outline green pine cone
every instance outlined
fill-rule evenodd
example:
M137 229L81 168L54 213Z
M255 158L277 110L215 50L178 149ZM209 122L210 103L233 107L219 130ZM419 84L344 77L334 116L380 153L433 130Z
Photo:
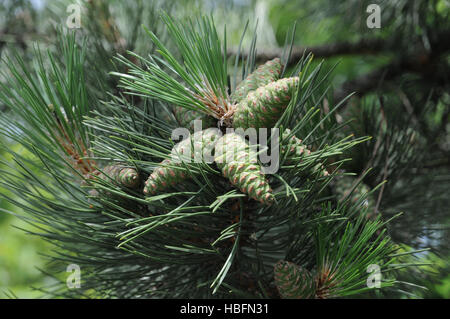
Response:
M271 128L278 120L287 106L298 85L299 77L292 77L290 78L284 78L270 83L264 86L260 87L256 90L249 93L246 98L236 105L233 122L233 127L245 129L252 127L257 129L260 128Z
M283 133L283 143L281 146L281 150L283 157L286 153L286 160L287 164L291 164L294 162L293 158L298 158L304 155L308 155L312 152L307 148L307 146L303 144L302 140L293 135L288 139L288 135L292 133L289 129L285 129Z
M315 280L309 271L291 262L283 261L279 261L274 268L274 277L276 285L280 295L284 299L307 299L315 297Z
M264 204L268 205L272 204L274 197L269 184L262 171L260 166L257 162L257 152L251 148L243 137L235 133L228 133L218 140L215 147L215 160L218 166L221 170L224 176L228 178L232 184L250 197Z
M349 194L352 189L353 184L355 183L357 179L351 176L342 176L336 179L335 188L335 192L339 201L344 200ZM370 192L370 188L365 184L359 183L353 191L350 197L350 202L355 203L366 193ZM368 195L365 199L361 204L363 206L368 208L371 207L375 207L375 200L372 195Z
M98 178L109 182L113 181L117 183L118 185L129 188L135 188L139 186L140 182L140 178L138 172L133 168L125 167L121 165L108 165L101 171L97 170L90 174L89 178Z
M249 92L255 90L259 87L264 86L269 83L277 80L281 74L282 68L281 60L278 58L274 59L266 62L265 64L261 65L245 79L238 84L232 96L232 100L235 102L239 102L247 96Z
M286 156L286 161L284 162L288 165L294 164L301 159L302 156L306 156L312 153L307 147L307 146L303 144L302 140L297 137L293 134L289 139L288 136L291 132L289 129L285 129L283 133L283 143L281 146L281 152L282 156ZM322 164L316 164L312 171L322 170L322 176L328 176L329 174Z
M173 110L174 110L174 114L176 119L181 127L188 128L192 133L194 129L194 120L202 120L202 129L205 129L217 126L217 121L211 116L198 112L191 110L179 106L175 106Z
M190 137L178 143L173 147L170 158L163 160L154 170L145 183L144 194L155 194L177 184L178 183L186 179L188 176L180 162L200 162L209 160L203 156L210 155L211 157L210 161L213 161L212 153L216 142L220 135L220 131L214 128L210 128L190 135Z

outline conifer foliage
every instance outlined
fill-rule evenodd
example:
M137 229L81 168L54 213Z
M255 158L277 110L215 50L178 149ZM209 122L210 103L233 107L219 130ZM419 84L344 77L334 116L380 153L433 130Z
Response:
M18 165L1 175L2 185L22 200L8 199L28 212L29 218L58 248L54 257L55 271L64 272L67 264L78 264L82 270L81 289L68 290L63 280L57 288L46 288L47 293L73 297L147 298L151 297L174 298L248 297L257 298L321 298L346 296L366 292L367 265L378 263L388 275L394 245L384 230L386 222L361 218L360 206L349 204L333 186L348 149L368 140L351 136L336 138L328 133L341 129L332 116L343 100L324 113L320 106L328 87L322 64L312 67L311 56L302 57L295 68L283 70L285 56L257 65L239 54L233 65L227 57L226 33L220 37L212 18L203 17L180 22L162 12L160 20L168 34L158 34L158 28L144 29L154 49L144 52L111 52L117 66L93 81L86 49L95 56L96 52L82 35L64 31L59 32L60 57L50 50L45 55L37 49L33 66L26 66L19 56L7 58L8 73L1 85L0 98L8 107L13 120L0 118L0 134L19 142L29 153L30 157L6 150ZM265 169L269 164L260 160L260 154L270 148L279 169L270 175ZM251 128L268 130L267 141L260 136L257 143L241 132ZM243 73L238 84L230 87L228 78ZM386 275L381 287L391 287L396 280ZM94 45L104 57L103 36ZM175 128L187 133L181 141L173 133ZM201 131L193 131L195 120L201 121ZM111 91L101 96L97 93L105 88ZM250 66L241 73L240 65ZM274 132L280 128L280 139Z

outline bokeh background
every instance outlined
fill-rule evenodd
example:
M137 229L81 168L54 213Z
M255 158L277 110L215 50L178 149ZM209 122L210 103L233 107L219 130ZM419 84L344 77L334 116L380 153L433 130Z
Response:
M296 32L293 38L294 54L300 55L304 52L313 52L317 62L325 60L325 68L335 67L331 78L335 97L339 99L352 92L357 91L355 106L362 101L367 103L382 96L400 107L395 112L410 112L411 117L418 121L423 132L435 145L434 161L427 160L427 164L436 168L434 178L415 181L419 186L411 191L417 192L418 202L405 202L400 195L396 203L386 203L387 211L407 211L406 216L394 225L391 236L400 240L407 239L411 246L404 245L405 251L411 248L432 248L418 255L424 266L417 270L402 275L406 279L412 276L418 284L413 294L403 296L414 298L450 298L449 233L449 158L450 150L449 123L450 87L449 24L450 0L335 1L315 0L274 0L168 1L173 15L186 17L201 13L213 15L219 30L226 24L231 56L236 50L246 21L249 21L249 29L258 31L258 58L262 61L267 57L279 55L292 33L292 25L296 22ZM42 295L38 288L52 283L53 279L46 273L47 261L45 257L54 248L41 238L28 233L37 231L24 219L12 214L23 215L21 210L4 199L8 194L0 184L0 269L0 298L36 298ZM54 28L62 25L69 14L66 9L71 3L85 5L86 1L22 0L0 0L0 54L3 58L15 51L27 62L31 60L34 43L51 47L56 39ZM123 14L121 1L103 1L96 2L109 7L118 29L126 29L129 23ZM381 9L381 28L368 28L367 23L367 5L374 3ZM3 138L0 142L20 152L20 147ZM143 17L142 25L154 25L153 17ZM244 47L251 43L251 31L243 40ZM431 110L424 119L422 112L431 102ZM137 49L145 50L145 43L137 43ZM100 10L91 17L102 19ZM82 26L89 24L83 15ZM5 107L0 104L0 117ZM133 5L128 4L127 10L133 10ZM0 172L6 167L0 162ZM406 189L401 184L396 187Z

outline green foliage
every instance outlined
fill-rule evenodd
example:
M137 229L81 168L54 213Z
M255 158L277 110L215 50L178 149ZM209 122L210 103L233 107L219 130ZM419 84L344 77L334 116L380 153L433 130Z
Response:
M316 294L321 298L325 298L350 295L364 292L373 288L364 285L367 281L367 274L370 265L376 265L383 270L384 276L389 275L389 269L392 267L393 259L390 255L394 253L395 248L390 242L390 238L385 235L386 229L383 229L386 223L383 223L378 220L365 222L366 218L361 213L354 223L344 222L345 226L343 233L339 234L334 233L335 230L341 228L332 223L324 223L319 225L315 231L315 235L317 254L317 287ZM381 280L381 287L387 287L391 286L395 283L394 279L388 277ZM337 237L337 242L332 241Z
M0 298L6 298L7 296L23 298L34 298L38 297L42 294L37 290L30 289L31 287L38 288L52 283L52 279L47 276L43 276L39 270L48 268L43 254L49 254L51 247L43 238L30 236L27 232L37 230L25 220L22 220L15 215L5 213L13 211L17 214L23 214L24 212L8 202L4 197L12 196L0 184L0 250L2 253L0 255ZM3 140L3 144L26 156L30 156L20 147L7 141ZM4 168L4 164L0 164L0 169Z
M29 288L38 288L53 282L49 276L42 276L40 269L47 269L46 262L42 254L50 252L50 245L42 239L38 237L32 237L23 233L34 229L24 221L21 221L17 218L2 214L2 218L0 222L0 249L2 253L0 257L0 299L7 298L7 295L12 294L20 298L36 298L40 296L41 292ZM11 207L1 205L3 209L11 210Z
M256 67L256 34L252 38L247 58L241 58L241 45L235 57L228 58L226 28L221 39L212 18L176 20L163 12L161 24L144 16L156 17L156 7L137 0L134 4L97 2L88 11L90 18L98 11L102 13L99 19L89 19L83 32L58 32L58 51L35 49L32 65L17 54L3 60L0 99L9 109L0 119L0 134L21 145L31 157L5 145L1 182L9 202L27 213L22 218L35 226L33 233L54 244L52 272L63 273L67 264L77 263L82 269L82 290L67 290L65 283L46 289L51 294L67 297L147 298L152 297L218 298L241 297L263 298L300 297L333 298L364 295L373 292L366 286L367 266L378 264L384 272L381 293L409 294L407 290L395 289L415 279L399 280L403 267L422 265L420 261L395 259L399 254L414 255L416 250L400 251L390 236L403 217L390 220L400 210L416 204L407 193L429 195L419 189L436 182L436 176L424 171L414 177L414 171L425 157L419 150L434 135L438 136L446 117L445 104L431 99L422 113L427 121L414 124L400 112L395 99L379 100L369 97L367 104L357 100L334 101L329 92L331 78L328 63L314 62L311 55L303 56L294 67L281 71L278 63L271 78L264 66ZM264 165L224 163L168 163L168 156L178 149L171 133L179 125L190 128L192 119L201 118L206 126L231 127L236 120L234 95L243 88L244 102L254 92L268 91L264 87L250 92L247 81L262 70L264 79L257 87L277 82L278 76L296 79L288 98L275 106L280 107L267 126L281 128L279 172L271 175L256 174ZM364 178L368 192L355 189L355 196L347 196L352 187L344 186L344 191L335 191L341 169L356 172ZM250 149L245 140L228 133L221 138L247 156ZM370 208L362 204L377 194L380 213L373 221L364 218ZM432 194L442 208L447 201L444 184ZM308 274L308 290L298 285L299 272ZM131 179L119 167L126 167L126 171L147 181L147 187ZM418 222L410 234L414 239L422 234L424 224ZM112 23L115 13L122 21L134 21L127 27ZM354 107L354 114L338 113L347 102ZM279 265L282 276L274 275L273 268L279 260L290 261ZM138 30L142 20L153 24L144 33ZM297 8L306 15L316 4ZM380 59L354 73L375 67ZM273 101L263 100L258 107L265 107ZM388 178L393 181L388 187L380 183ZM290 289L280 290L279 279ZM391 236L403 241L401 231ZM346 39L353 26L340 35ZM281 92L269 91L274 100ZM171 187L154 188L170 181ZM332 29L336 18L327 18ZM282 56L279 62L284 65L289 58ZM302 27L303 34L317 35ZM408 183L405 175L411 176L415 183ZM189 149L191 144L188 138L183 145ZM356 117L356 124L349 123L350 117ZM130 19L138 10L138 19ZM279 38L287 38L282 29ZM439 179L447 183L446 174ZM402 0L399 7L408 8Z
M295 264L283 262L275 266L275 277L278 289L284 298L324 298L343 297L355 294L360 294L373 288L365 285L368 279L369 266L376 265L380 269L384 269L383 273L388 274L393 265L394 260L393 254L397 249L389 243L390 239L385 234L384 224L378 220L366 222L364 217L361 215L352 222L346 222L337 218L318 224L314 230L314 238L317 262L311 271ZM380 278L380 287L390 287L396 282L393 278ZM339 210L332 212L325 213L320 217L339 216ZM337 233L333 232L338 229Z
M220 119L219 115L224 115L228 111L226 102L228 95L227 88L227 74L226 47L222 45L212 20L204 18L184 23L173 21L168 15L164 14L163 19L171 37L180 53L184 62L182 65L162 42L157 37L153 32L148 31L152 41L157 47L163 59L156 57L149 60L136 56L145 66L145 69L129 62L122 58L119 60L131 68L128 74L112 73L121 77L123 87L139 95L144 95L181 106L188 109L205 113ZM213 103L212 98L219 98L221 108L213 111L208 106ZM171 75L161 67L166 67L175 77ZM186 83L186 87L180 83L180 80Z

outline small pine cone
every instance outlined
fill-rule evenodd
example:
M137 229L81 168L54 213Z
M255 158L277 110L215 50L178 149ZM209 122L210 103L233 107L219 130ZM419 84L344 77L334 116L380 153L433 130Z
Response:
M280 295L284 299L309 299L315 297L315 280L309 271L291 262L283 261L279 261L274 268L274 275L275 283Z
M341 176L336 179L335 186L335 192L339 201L344 200L350 193L357 179L351 176ZM351 203L355 203L362 197L367 193L370 192L370 188L365 184L359 183L353 191L353 192L350 196ZM375 201L373 197L369 195L361 204L362 206L367 207L375 207Z
M191 110L178 106L174 107L174 114L176 119L181 127L188 128L192 132L194 129L194 120L202 120L202 129L205 129L218 126L216 124L217 121L211 116L195 111Z
M257 152L251 148L243 137L235 133L228 133L218 140L215 147L215 160L218 166L221 170L224 176L228 178L232 184L250 197L264 204L268 205L272 204L274 198L269 184L262 171L260 166L257 162Z
M282 67L281 61L279 58L275 58L275 59L268 61L264 64L259 66L254 72L247 76L247 78L240 82L237 86L232 96L232 101L238 102L245 98L249 92L255 90L259 87L264 86L278 79L281 73Z
M171 158L165 159L154 170L145 183L144 194L155 194L186 179L188 176L180 162L190 162L194 159L194 162L212 162L213 158L212 154L216 142L220 135L220 130L213 128L194 133L188 138L176 144L172 150L171 154ZM209 155L212 158L208 159L204 157Z
M119 165L109 165L103 168L101 172L98 170L94 172L90 175L103 180L116 182L118 185L123 186L129 188L135 188L139 186L140 180L138 172L133 168L126 167Z
M282 156L286 156L286 165L292 165L302 157L311 154L311 151L307 147L307 146L303 144L302 140L297 137L293 134L289 139L288 137L291 132L289 129L285 129L283 133L283 143L281 146L281 152ZM328 176L329 174L322 164L316 164L312 171L322 170L322 176Z
M278 120L284 111L288 104L298 85L299 77L292 77L290 78L284 78L261 87L256 90L249 93L246 98L236 105L233 122L233 127L245 129L252 127L257 129L260 128L271 128Z

